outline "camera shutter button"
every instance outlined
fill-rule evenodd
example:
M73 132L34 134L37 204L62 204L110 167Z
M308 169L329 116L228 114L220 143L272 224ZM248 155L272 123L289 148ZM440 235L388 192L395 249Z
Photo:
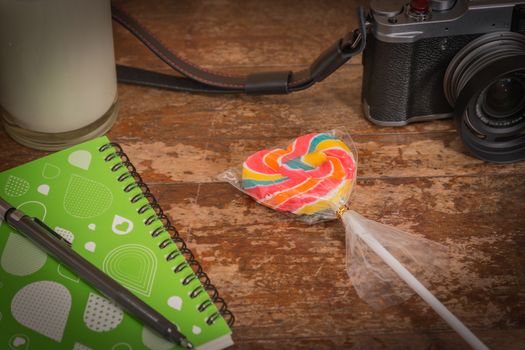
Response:
M430 11L429 2L428 0L411 0L410 3L410 11L418 13L422 13L426 14Z

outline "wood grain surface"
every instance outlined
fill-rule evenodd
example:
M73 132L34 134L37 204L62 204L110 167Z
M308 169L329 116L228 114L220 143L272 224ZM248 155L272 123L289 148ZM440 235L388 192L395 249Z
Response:
M228 184L217 180L217 175L230 167L238 167L247 155L266 146L280 145L303 133L344 127L352 136L359 151L359 173L353 208L366 217L413 232L450 247L450 265L441 282L429 288L492 349L525 349L525 162L508 165L487 164L468 155L450 120L414 124L401 128L380 128L364 120L359 99L362 70L359 56L319 85L308 90L287 96L224 96L180 93L119 84L120 116L108 137L120 142L173 220L237 318L234 330L235 349L465 349L469 347L417 296L399 305L376 311L358 297L345 271L345 237L341 222L330 222L311 226L259 205ZM319 0L249 1L218 0L148 1L130 0L117 2L145 24L169 47L204 67L240 74L257 70L303 68L343 33L354 28L356 0L324 2ZM172 72L128 33L114 25L116 58L119 63ZM0 130L0 172L47 154L19 146Z

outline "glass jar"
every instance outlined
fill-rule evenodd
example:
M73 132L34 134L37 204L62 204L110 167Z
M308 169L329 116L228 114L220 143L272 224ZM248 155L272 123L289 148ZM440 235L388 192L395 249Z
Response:
M0 111L6 132L19 143L36 149L49 150L62 149L106 133L115 121L118 113L116 75L113 42L110 0L34 0L30 1L0 0Z

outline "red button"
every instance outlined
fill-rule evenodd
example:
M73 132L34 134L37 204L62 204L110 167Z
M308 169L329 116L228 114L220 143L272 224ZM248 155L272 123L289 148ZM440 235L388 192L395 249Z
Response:
M410 3L410 7L411 11L413 11L423 13L428 13L429 11L429 1L427 0L411 0Z

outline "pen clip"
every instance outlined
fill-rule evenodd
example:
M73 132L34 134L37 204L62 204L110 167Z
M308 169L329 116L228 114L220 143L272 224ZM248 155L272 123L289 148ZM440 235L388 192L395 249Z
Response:
M53 236L57 238L58 240L62 241L70 248L72 247L72 243L70 242L62 236L48 226L43 222L37 218L33 218L34 222L41 226L43 228L49 233Z

